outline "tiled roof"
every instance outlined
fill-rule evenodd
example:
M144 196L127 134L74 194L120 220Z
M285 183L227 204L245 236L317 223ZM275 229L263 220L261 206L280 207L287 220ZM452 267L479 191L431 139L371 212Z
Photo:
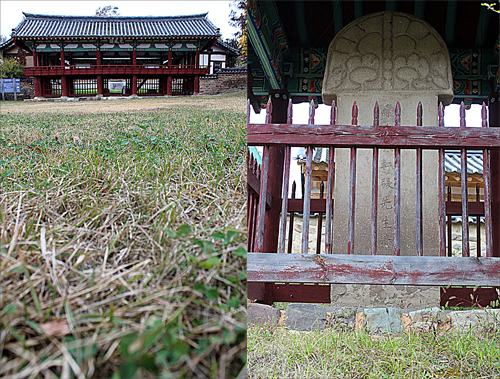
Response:
M14 43L14 40L11 38L8 39L4 41L4 42L0 44L0 50L2 50L6 48L10 48Z
M207 13L187 16L127 17L123 16L106 17L98 16L71 16L41 15L25 13L23 21L13 30L12 37L16 38L39 37L107 37L185 37L208 37L212 38L220 36L220 32L217 27L208 20Z
M216 46L222 47L223 48L227 50L235 55L238 55L239 53L238 49L235 48L226 43L219 39L216 42Z

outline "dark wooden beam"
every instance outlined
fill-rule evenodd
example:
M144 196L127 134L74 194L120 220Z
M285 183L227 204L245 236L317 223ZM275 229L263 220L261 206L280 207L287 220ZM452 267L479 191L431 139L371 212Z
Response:
M474 48L480 48L485 47L485 45L488 34L489 23L491 15L493 12L487 9L486 7L482 6L481 8L476 34L476 38ZM498 16L497 21L498 23Z
M299 283L358 284L379 284L442 286L452 285L473 286L500 286L500 258L449 257L360 255L334 254L329 255L301 254L247 253L247 282Z
M446 44L449 48L454 46L455 32L456 21L457 11L457 4L456 0L449 0L447 4L446 24L445 39Z
M420 0L422 1L415 1L414 4L414 16L420 18L420 19L424 19L425 11L425 7L426 1L424 0Z
M357 19L363 16L363 4L362 0L355 0L354 3L354 11L355 19Z
M386 7L385 5L386 10L391 11L397 11L397 2L393 0L386 0Z
M342 2L339 0L333 0L333 12L334 26L335 34L337 34L343 27L344 26L343 21L343 13Z
M247 124L247 141L248 145L277 144L282 145L302 146L305 141L317 147L327 147L331 145L338 147L367 147L382 146L386 148L400 147L405 148L414 148L418 147L435 149L441 147L456 149L463 148L473 149L494 148L500 148L500 128L471 128L429 127L409 127L405 126L393 127L382 126L378 127L341 125L342 126L320 125L289 125L267 124Z
M304 2L302 0L298 1L293 2L294 7L295 15L296 26L300 43L302 47L309 47L311 46L306 25L305 16L305 9Z

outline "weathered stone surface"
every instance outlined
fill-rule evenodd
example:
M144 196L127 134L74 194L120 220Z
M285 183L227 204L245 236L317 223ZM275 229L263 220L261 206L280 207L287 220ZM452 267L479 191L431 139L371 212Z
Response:
M327 311L324 306L313 304L292 303L288 305L286 312L286 326L292 330L305 331L309 331L325 329L327 321Z
M440 35L426 22L412 15L393 11L387 11L370 14L357 19L349 24L336 35L329 47L323 86L323 101L328 104L335 100L339 92L344 91L352 92L359 91L423 91L437 95L444 104L449 104L453 98L451 67L447 47Z
M366 328L371 333L400 333L402 330L402 325L401 318L402 312L400 309L392 308L373 308L371 309L366 309L362 312L359 312L357 316L357 328Z
M326 326L337 330L344 330L350 328L354 328L355 324L356 316L358 309L354 307L339 307L341 308L333 307L326 307L327 313L327 321Z
M408 331L414 329L418 331L425 332L441 330L448 330L450 327L451 318L446 314L446 312L437 307L433 307L410 312L407 315L402 315L402 319L405 331ZM405 319L405 316L409 319L408 324Z
M493 327L500 331L500 309L480 310L458 311L453 311L449 313L454 330L466 332L471 329L491 328Z
M261 325L264 323L270 323L277 324L281 314L279 309L276 309L268 305L254 303L250 303L247 307L247 322L250 326L256 324Z
M387 307L410 308L414 309L422 307L426 307L439 306L440 297L439 288L420 286L404 286L382 285L366 285L338 284L332 285L331 296L331 301L333 306L360 307Z

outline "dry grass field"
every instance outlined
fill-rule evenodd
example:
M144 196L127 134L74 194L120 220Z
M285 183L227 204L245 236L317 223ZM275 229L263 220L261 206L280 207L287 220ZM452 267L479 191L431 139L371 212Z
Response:
M235 377L246 362L245 293L246 289L245 212L245 160L246 140L245 93L240 92L218 96L203 97L71 102L1 103L0 156L0 378L216 378Z

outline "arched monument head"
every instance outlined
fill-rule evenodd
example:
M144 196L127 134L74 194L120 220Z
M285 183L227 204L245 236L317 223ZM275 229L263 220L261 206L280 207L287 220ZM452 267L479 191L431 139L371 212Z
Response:
M329 105L341 93L365 92L386 93L394 92L415 93L422 92L433 93L445 106L453 101L453 85L450 60L446 44L434 28L424 21L412 15L393 11L384 11L367 15L355 20L342 29L334 38L329 47L322 92L323 102Z

